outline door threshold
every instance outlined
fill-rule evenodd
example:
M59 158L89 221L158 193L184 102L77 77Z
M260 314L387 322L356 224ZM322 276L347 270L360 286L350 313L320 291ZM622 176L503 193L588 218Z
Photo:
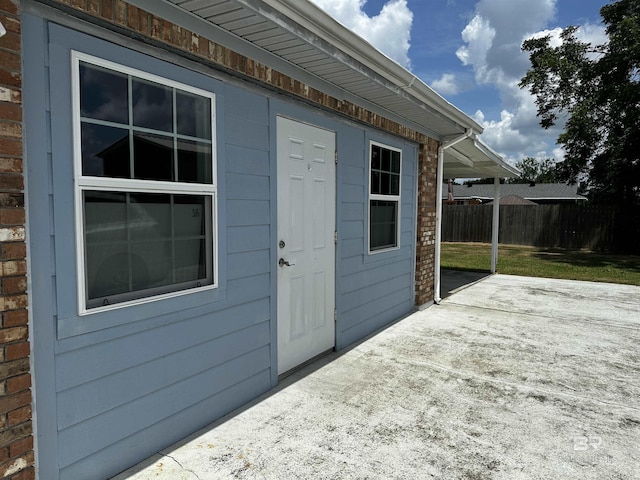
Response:
M333 347L329 349L320 353L300 364L278 375L278 382L280 382L284 379L298 372L308 366L314 363L320 359L334 352L336 347Z

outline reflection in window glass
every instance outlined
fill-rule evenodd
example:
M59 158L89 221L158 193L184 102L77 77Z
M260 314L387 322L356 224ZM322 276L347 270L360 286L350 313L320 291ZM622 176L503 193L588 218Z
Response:
M176 237L196 237L205 235L206 200L205 196L185 195L174 195L173 210Z
M376 250L393 247L397 246L397 202L393 201L386 201L372 200L370 206L370 250Z
M81 121L82 139L82 175L211 184L213 180L212 124L211 120L212 104L210 98L132 76L130 82L128 76L102 67L96 67L80 62L80 102L83 117ZM130 100L134 106L130 120L128 107ZM108 123L122 123L121 129ZM176 108L174 113L174 95Z
M126 75L96 66L80 63L79 69L80 87L80 116L100 120L125 124L129 124L128 101L128 79Z
M172 251L172 243L171 239L165 239L160 237L152 241L131 242L129 246L130 247L131 277L131 292L135 292L152 288L158 288L174 283L174 278L172 274L172 263L171 259Z
M396 150L372 143L370 153L370 180L369 203L369 250L374 251L398 247L400 187L401 152Z
M85 207L85 233L87 243L125 241L127 237L126 226L127 211L126 204L126 194L121 192L88 191L84 193Z
M204 240L200 239L188 239L176 241L174 250L175 258L175 277L178 282L194 281L206 278L205 261L205 247Z
M130 162L129 131L125 129L102 125L82 122L81 127L81 139L82 171L83 175L104 176L118 178L130 178Z
M173 132L173 89L156 83L134 78L132 82L133 124L135 126L168 132Z
M372 169L371 174L371 193L376 194L380 194L381 192L381 173L378 171Z
M400 152L396 151L392 151L392 155L391 172L398 174L400 173Z
M381 170L386 171L390 171L390 162L391 152L387 149L382 149L381 147Z
M398 175L391 175L390 178L391 183L389 193L393 195L399 195L400 191L400 176Z
M211 157L212 153L210 144L192 141L182 140L178 140L178 181L182 182L197 183L211 183L212 179L211 164Z
M209 99L190 93L178 91L176 95L177 123L177 133L181 135L196 137L203 139L211 140L211 105Z
M173 160L174 156L173 141L171 137L135 132L133 136L134 156L134 178L149 180L158 180L169 181L173 180Z
M143 298L215 284L214 200L216 195L212 123L213 97L205 92L199 95L170 82L166 85L146 78L144 74L125 73L89 63L86 56L78 54L79 117L81 176L76 177L83 223L78 230L83 233L81 259L85 275L82 296L87 310ZM162 181L162 191L154 181ZM96 60L101 66L109 63ZM199 184L194 194L194 184Z
M177 284L189 281L199 281L203 284L211 283L211 248L207 242L212 233L211 212L211 197L203 195L131 193L119 192L85 191L83 198L85 225L85 246L88 304L95 307L147 296L150 290L155 294L164 292L161 287L170 286L170 290L175 290Z
M131 239L135 240L152 238L157 239L169 238L171 235L171 211L170 196L165 194L135 193L129 194L128 213L128 232Z
M380 170L381 166L381 147L380 147L376 145L372 145L371 148L371 169L374 170Z

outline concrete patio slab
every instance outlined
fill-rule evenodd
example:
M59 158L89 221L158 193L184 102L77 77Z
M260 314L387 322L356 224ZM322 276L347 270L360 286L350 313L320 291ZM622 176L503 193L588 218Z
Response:
M173 480L338 478L343 479L639 479L640 474L640 287L495 275L447 297L441 304L414 314L346 352L333 354L284 380L279 387L252 404L118 476L117 480L169 479Z

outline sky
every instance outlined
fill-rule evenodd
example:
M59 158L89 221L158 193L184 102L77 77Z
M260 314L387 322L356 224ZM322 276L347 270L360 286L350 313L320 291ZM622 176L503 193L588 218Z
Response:
M539 125L533 96L516 86L530 66L528 55L520 50L523 39L548 34L556 40L562 29L570 25L579 26L578 37L594 44L605 44L606 38L599 11L608 0L311 0L348 28L361 36L388 56L413 73L437 92L484 127L481 139L513 165L526 157L563 159L564 153L555 142L562 126L544 131Z

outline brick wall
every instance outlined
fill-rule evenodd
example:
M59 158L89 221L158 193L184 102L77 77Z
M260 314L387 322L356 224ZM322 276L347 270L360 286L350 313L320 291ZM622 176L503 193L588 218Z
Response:
M416 269L415 286L416 290L415 305L421 306L434 299L434 269L436 214L436 179L438 142L432 139L428 139L427 143L421 144L418 161L419 176L418 195L418 214L416 248Z
M0 283L1 287L0 298L1 323L0 328L0 478L15 480L35 479L32 428L30 359L30 349L28 333L25 225L22 130L21 67L21 48L19 6L19 0L0 0L0 20L8 33L0 39Z

